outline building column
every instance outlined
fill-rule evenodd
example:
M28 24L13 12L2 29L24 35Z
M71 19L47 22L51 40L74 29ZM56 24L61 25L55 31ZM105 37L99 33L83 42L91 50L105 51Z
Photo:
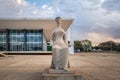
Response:
M9 29L6 29L6 39L7 51L10 51L10 35L9 37L10 32Z
M42 40L41 38L42 42L42 52L43 50L44 45L43 40L43 29L40 30L42 35L41 34L42 38L41 36Z
M27 31L28 30L24 29L24 51L27 51Z

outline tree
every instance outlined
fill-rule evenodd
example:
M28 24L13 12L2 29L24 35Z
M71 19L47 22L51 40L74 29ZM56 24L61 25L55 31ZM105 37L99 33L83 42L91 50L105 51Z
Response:
M82 43L83 51L91 51L92 47L92 44L90 40L82 40L81 43Z
M82 51L83 50L82 46L81 41L74 41L74 50L78 50L78 49Z
M91 51L92 47L92 44L90 40L82 40L80 41L74 41L74 48L75 50L86 51Z
M116 49L119 53L120 51L120 43L116 43L117 46Z
M99 48L103 50L117 50L117 44L113 41L106 41L108 42L103 42L98 45Z

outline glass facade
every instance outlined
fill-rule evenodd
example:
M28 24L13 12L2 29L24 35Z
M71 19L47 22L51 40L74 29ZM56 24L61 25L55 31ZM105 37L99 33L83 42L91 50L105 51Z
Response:
M43 40L42 42L43 38L42 33L40 31L36 30L28 30L27 33L27 50L30 51L37 51L42 50L42 46L43 42L42 44Z
M0 33L0 51L6 51L7 50L6 39L6 31L5 30L1 30Z
M0 51L39 51L43 50L43 34L42 30L0 30Z
M10 51L24 51L25 50L24 47L25 47L24 44L25 40L24 39L24 31L22 30L11 30L10 29L9 34L10 42L9 40L10 46Z

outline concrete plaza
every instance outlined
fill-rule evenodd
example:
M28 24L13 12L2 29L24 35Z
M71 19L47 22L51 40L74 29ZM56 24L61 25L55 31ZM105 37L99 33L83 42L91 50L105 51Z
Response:
M77 53L79 54L71 55L70 56L70 60L71 68L77 72L78 73L82 75L83 75L84 79L87 80L120 80L120 54L117 54L113 53L114 54L108 53ZM41 75L44 70L50 66L52 56L50 55L11 55L8 57L4 58L0 58L0 80L39 80L41 79Z

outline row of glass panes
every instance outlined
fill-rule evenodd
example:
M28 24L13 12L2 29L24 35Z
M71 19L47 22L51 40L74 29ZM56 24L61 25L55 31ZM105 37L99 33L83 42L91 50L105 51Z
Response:
M27 33L27 35L42 35L42 33ZM24 33L10 33L10 35L24 35Z
M29 36L43 36L41 35L26 35Z
M0 36L7 36L4 34L2 35L1 33Z
M10 42L24 42L24 36L10 36Z
M42 50L42 44L37 44L39 43L35 44L27 44L27 51L37 51ZM12 44L14 43L10 44L10 50L13 51L24 51L24 44L17 44L19 43L14 44L16 43ZM6 44L0 44L0 51L6 51L7 49L7 48Z
M22 31L14 31L16 32L10 31L10 35L24 35L24 32ZM27 31L27 35L41 35L43 34L39 31L35 32L31 32Z
M25 35L23 30L10 30L9 34L10 42L9 41L10 45L10 50L13 51L23 51L25 48L24 42L25 40L25 36L23 35ZM32 50L30 51L34 50L32 51L37 50L42 50L42 32L38 30L37 31L35 30L27 30L26 37L27 35L27 50ZM6 31L0 31L0 49L5 50L7 49L6 36Z
M41 42L26 42L29 43L43 43ZM12 43L25 43L23 42L9 42ZM0 42L3 43L7 43L5 42Z
M26 42L29 43L43 43L41 42Z
M2 36L0 34L0 42L6 42L6 35Z
M10 33L10 35L24 35L24 33Z
M0 35L6 35L6 32L4 31L0 31Z
M27 42L41 42L42 40L42 36L27 36ZM10 42L24 42L24 36L10 36Z
M37 42L37 44L33 43L29 43L28 45L27 43L27 50L30 51L37 51L42 50L42 44L38 44ZM23 51L24 49L24 44L23 44L13 43L15 44L10 44L10 50L13 51Z
M6 32L4 31L0 31L0 51L6 51L7 50L6 37Z
M21 42L14 41L12 42L9 43L23 43L25 42ZM29 43L43 43L41 42L26 42ZM0 42L1 43L7 43L5 42Z
M10 35L24 35L24 31L20 30L10 30Z
M38 30L27 30L28 33L40 33L42 31Z
M25 43L23 42L9 42L12 43Z
M17 36L15 37L23 36L25 35L20 35L14 34L16 35L11 34L8 36L12 37L10 36Z
M27 35L42 35L42 33L27 33Z
M43 37L30 36L32 37L27 37L27 42L42 42L41 38ZM24 37L23 36L19 37L21 36L14 37L16 36L12 36L11 38L10 36L10 42L24 42ZM0 42L6 42L6 37L1 37L0 35Z
M13 51L23 51L24 49L24 44L22 43L10 43L10 50Z
M7 46L6 43L0 43L0 51L6 51L7 50Z
M42 48L42 43L27 43L28 46L34 46L32 45L37 46L41 46ZM24 45L24 43L10 43L10 45ZM2 45L1 43L0 45Z
M38 34L42 34L41 31L37 30L27 30L27 34L30 34L34 35ZM22 30L10 30L10 34L24 34L24 31ZM0 31L0 36L2 34L6 34L6 31Z
M21 35L13 34L15 35L11 34L9 35L12 36L23 36L25 35ZM41 35L26 35L29 36L43 36ZM0 35L1 36L7 36L5 35Z
M27 36L27 42L42 42L42 36Z
M27 50L30 51L37 51L42 50L42 44L41 43L37 44L39 43L27 43Z

